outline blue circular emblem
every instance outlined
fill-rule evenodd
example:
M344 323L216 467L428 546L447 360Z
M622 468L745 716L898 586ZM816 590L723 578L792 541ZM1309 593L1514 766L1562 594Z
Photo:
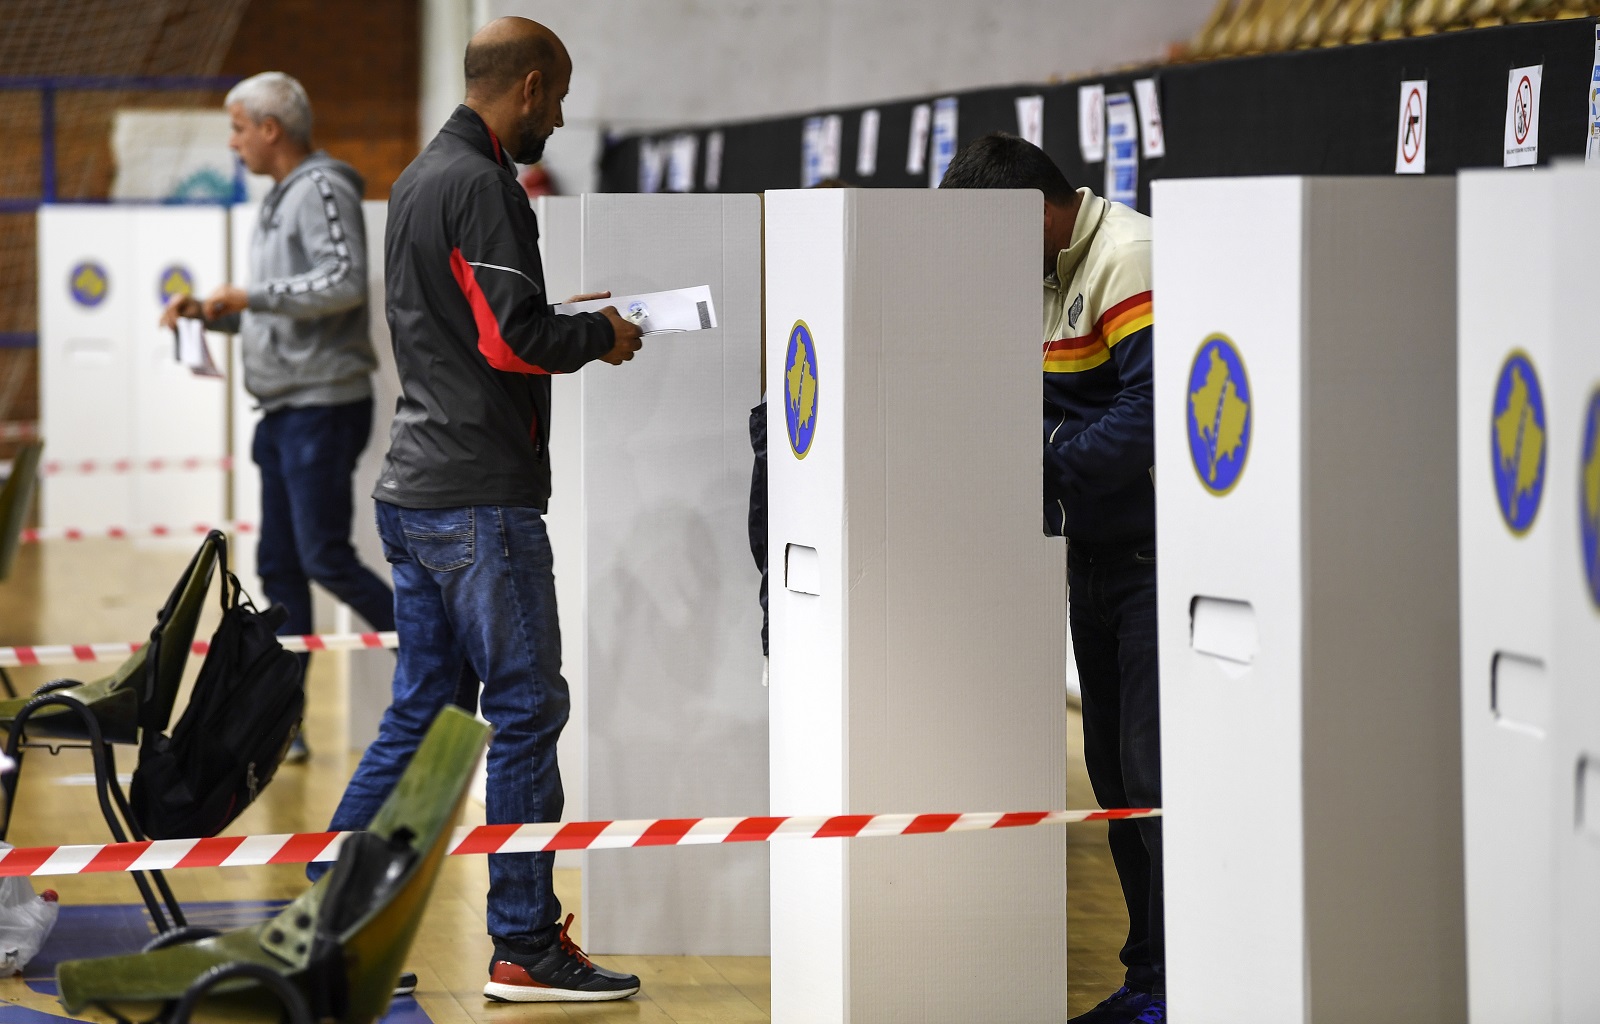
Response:
M1188 439L1192 462L1202 485L1213 495L1227 495L1237 484L1247 463L1253 428L1253 396L1243 361L1232 340L1219 332L1205 339L1194 358L1185 397Z
M74 265L69 274L69 290L72 297L78 304L90 308L97 306L104 300L109 290L109 276L101 264L92 260L86 260Z
M190 295L194 294L193 277L189 270L181 264L173 264L163 269L158 276L158 290L160 299L164 306L172 297L179 295Z
M1580 515L1582 550L1588 590L1596 608L1600 610L1600 388L1591 395L1584 421L1584 431L1582 437L1582 467L1580 485Z
M1504 522L1513 533L1520 536L1530 529L1539 511L1545 478L1547 422L1541 386L1533 364L1525 352L1514 350L1507 358L1499 374L1493 397L1490 437L1492 467L1498 505Z
M786 422L791 448L797 458L804 459L813 442L816 427L818 402L817 365L814 343L809 327L804 321L796 321L791 331L785 362L783 388Z

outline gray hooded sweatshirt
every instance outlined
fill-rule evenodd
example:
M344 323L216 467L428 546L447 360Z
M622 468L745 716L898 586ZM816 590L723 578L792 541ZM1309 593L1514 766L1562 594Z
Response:
M370 374L377 366L368 327L367 249L361 205L365 182L353 168L319 151L309 156L265 196L251 241L247 311L212 323L214 329L241 333L245 387L266 413L285 408L344 404L372 396Z

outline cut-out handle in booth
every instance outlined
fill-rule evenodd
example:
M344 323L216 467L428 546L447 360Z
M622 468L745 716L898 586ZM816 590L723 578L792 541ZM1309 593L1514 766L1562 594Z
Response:
M1578 767L1576 813L1577 817L1576 824L1577 830L1600 842L1600 760L1584 754L1578 761Z
M1251 665L1259 652L1259 637L1254 609L1250 602L1196 595L1191 602L1191 645L1196 652L1217 659L1238 672Z
M1498 724L1540 739L1547 736L1551 720L1551 693L1543 659L1499 650L1494 656L1491 677L1491 708Z
M785 546L785 585L787 589L799 593L814 595L821 595L821 575L819 554L816 549L808 546L790 543Z

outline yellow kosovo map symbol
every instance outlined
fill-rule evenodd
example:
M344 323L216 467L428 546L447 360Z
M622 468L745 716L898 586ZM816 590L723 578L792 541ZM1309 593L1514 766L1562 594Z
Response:
M74 290L85 299L91 301L101 296L106 289L106 281L93 265L85 265L79 270L72 283Z
M1221 352L1212 350L1204 384L1189 395L1191 412L1198 432L1208 443L1209 457L1206 481L1215 485L1218 465L1222 460L1234 454L1242 443L1249 410L1249 404L1239 397L1237 383L1233 381L1228 367Z
M1503 470L1514 473L1512 501L1531 491L1538 484L1543 452L1544 432L1537 424L1534 410L1530 402L1528 385L1520 367L1513 366L1511 389L1504 411L1494 420L1497 454Z
M1588 461L1584 468L1583 490L1585 519L1592 529L1600 533L1600 418L1596 418L1588 444L1591 453Z
M797 412L796 419L797 426L802 428L809 424L815 411L816 388L816 380L806 348L802 345L796 345L796 358L786 373L788 392L790 404Z
M163 281L160 289L162 296L169 299L176 295L191 295L193 290L187 275L179 268L175 267L170 269Z

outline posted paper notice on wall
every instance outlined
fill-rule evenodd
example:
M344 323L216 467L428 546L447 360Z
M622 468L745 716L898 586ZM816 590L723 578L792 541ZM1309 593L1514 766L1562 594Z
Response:
M1084 163L1100 162L1105 156L1105 93L1103 85L1091 85L1078 88L1078 128L1080 151Z
M1504 136L1504 167L1535 165L1538 161L1540 98L1542 64L1514 69L1509 73Z
M708 286L698 286L683 289L612 297L556 305L553 312L558 315L595 312L613 305L622 317L639 325L642 334L672 333L713 329L718 326L712 295Z

